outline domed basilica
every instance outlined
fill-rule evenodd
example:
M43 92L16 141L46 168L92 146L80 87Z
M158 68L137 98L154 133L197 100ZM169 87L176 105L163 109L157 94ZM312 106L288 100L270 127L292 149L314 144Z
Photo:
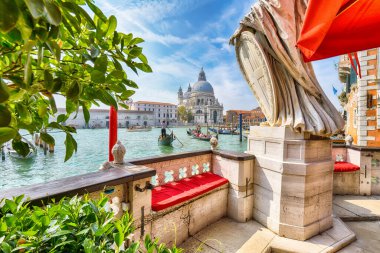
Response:
M198 81L191 86L189 85L187 90L184 94L180 86L178 93L179 106L183 105L188 109L190 109L194 117L194 123L201 124L216 124L223 123L223 105L219 103L218 99L215 97L213 88L211 84L206 80L206 76L204 71L202 67L198 77Z

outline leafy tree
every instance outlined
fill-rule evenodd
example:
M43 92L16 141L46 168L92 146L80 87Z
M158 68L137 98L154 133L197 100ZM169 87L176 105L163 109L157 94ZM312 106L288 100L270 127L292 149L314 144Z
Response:
M193 115L191 111L191 110L188 109L184 106L182 105L178 107L178 117L180 121L185 122L191 122L193 119Z
M27 144L21 140L20 130L25 128L30 134L39 132L43 141L49 144L54 144L54 138L48 134L47 129L57 129L66 133L66 152L65 161L69 159L77 149L77 144L72 134L76 132L75 128L61 125L71 114L76 114L81 106L86 122L90 119L89 108L93 105L99 105L99 102L116 107L126 105L122 102L127 99L135 92L130 88L138 88L137 84L129 79L125 69L131 70L137 74L138 70L148 72L152 71L139 45L143 39L116 31L117 23L115 16L106 17L100 9L90 0L0 0L0 146L11 139L13 148L20 154L25 154L28 148ZM66 98L66 114L57 115L56 120L51 121L51 116L55 115L57 110L54 96L62 96ZM85 5L92 11L91 15L84 10Z

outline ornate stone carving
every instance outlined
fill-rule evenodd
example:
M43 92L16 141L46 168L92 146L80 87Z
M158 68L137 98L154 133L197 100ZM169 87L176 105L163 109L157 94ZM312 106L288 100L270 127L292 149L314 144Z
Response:
M306 11L307 1L291 0L259 0L251 9L250 13L242 20L240 26L231 38L230 43L235 45L237 59L242 73L258 101L267 119L268 125L273 126L288 126L297 132L308 132L315 135L330 136L343 128L344 124L342 117L326 96L320 86L314 73L312 65L304 62L299 50L295 47Z
M217 149L218 144L218 140L214 135L210 140L211 149L213 150Z
M114 164L124 164L124 158L126 151L125 146L119 141L117 141L117 142L112 149L112 153L114 157Z

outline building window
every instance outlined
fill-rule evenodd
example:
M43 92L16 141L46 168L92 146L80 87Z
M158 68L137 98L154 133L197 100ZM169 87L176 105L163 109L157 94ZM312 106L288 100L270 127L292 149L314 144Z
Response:
M165 117L165 112L163 115L164 119Z
M354 128L357 128L357 108L354 109L353 118L353 124Z
M158 117L160 117L160 113L158 113Z

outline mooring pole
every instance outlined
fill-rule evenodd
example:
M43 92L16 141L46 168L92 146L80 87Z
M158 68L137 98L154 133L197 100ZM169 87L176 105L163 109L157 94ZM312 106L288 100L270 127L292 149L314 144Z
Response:
M239 130L240 134L239 132L239 139L241 143L242 141L242 114L239 114Z
M112 154L112 149L115 144L116 144L117 140L117 132L118 128L117 121L118 121L117 116L117 112L115 108L111 106L109 114L109 160L110 162L114 160L114 158Z

